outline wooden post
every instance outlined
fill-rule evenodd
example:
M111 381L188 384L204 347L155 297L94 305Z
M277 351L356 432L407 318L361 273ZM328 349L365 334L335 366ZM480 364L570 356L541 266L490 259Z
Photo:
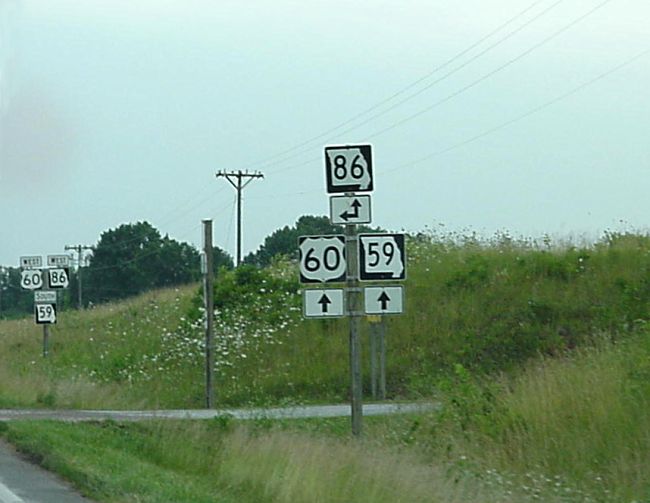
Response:
M213 257L212 220L207 219L203 220L204 230L204 261L203 265L204 283L205 332L205 359L206 397L206 408L210 409L214 407L214 385L213 381L214 365L214 344L213 337L214 315L214 300L213 279L214 281Z

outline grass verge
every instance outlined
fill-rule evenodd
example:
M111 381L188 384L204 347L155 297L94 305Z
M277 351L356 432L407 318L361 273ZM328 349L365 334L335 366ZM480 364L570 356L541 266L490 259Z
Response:
M650 501L650 342L644 333L620 344L605 343L561 359L537 359L513 378L481 379L459 369L454 385L447 388L443 413L366 418L363 440L350 439L347 418L274 421L263 419L244 424L223 417L211 421L65 424L50 422L11 422L3 428L8 439L47 467L61 473L99 501L154 502L170 501L315 502L533 502L628 503Z

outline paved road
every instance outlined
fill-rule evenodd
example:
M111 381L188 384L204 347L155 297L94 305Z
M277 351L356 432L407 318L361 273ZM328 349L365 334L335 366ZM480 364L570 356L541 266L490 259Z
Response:
M350 416L350 405L326 405L324 406L305 406L282 408L273 408L194 410L152 410L130 411L108 410L58 410L36 409L0 409L0 421L46 419L72 422L100 420L133 421L155 419L208 419L220 416L230 416L234 418L244 420L264 418L275 419L300 418L325 418ZM362 407L364 416L419 412L436 409L436 404L419 404L415 403L401 404L383 404L366 404Z
M24 460L14 451L12 447L0 441L0 503L90 503L90 500L84 498L75 492L64 482L52 474Z

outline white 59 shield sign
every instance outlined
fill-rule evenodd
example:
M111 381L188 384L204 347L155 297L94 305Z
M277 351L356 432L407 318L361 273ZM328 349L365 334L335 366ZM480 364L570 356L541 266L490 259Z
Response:
M345 252L345 238L341 235L336 235L332 236L304 236L299 238L300 276L300 282L307 283L341 282L345 280L347 266Z
M39 303L35 305L35 320L37 324L55 324L57 320L56 311L56 304L52 303Z
M379 280L403 280L406 276L406 264L405 243L404 234L359 234L359 279L368 281Z
M325 147L325 156L327 187L327 193L363 192L373 190L373 169L372 162L371 145L346 145L344 146L331 146Z

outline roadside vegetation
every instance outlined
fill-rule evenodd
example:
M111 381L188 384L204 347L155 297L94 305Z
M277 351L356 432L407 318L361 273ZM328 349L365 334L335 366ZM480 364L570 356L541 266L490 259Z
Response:
M14 422L3 425L4 436L43 465L64 474L97 501L278 502L534 502L642 502L650 499L650 379L650 345L644 332L618 344L607 343L560 358L538 360L509 378L479 379L460 371L455 389L445 394L443 412L366 419L364 439L350 440L348 418L273 421L262 418L245 424L224 417L208 421L62 424L53 422Z
M599 243L587 246L518 240L504 234L483 241L471 235L442 235L430 232L410 237L405 315L390 319L388 326L388 394L391 399L440 400L443 412L367 420L364 441L349 441L347 420L238 423L226 419L192 423L93 424L13 423L5 425L5 436L38 459L74 479L101 501L530 501L631 502L650 501L650 347L647 324L650 311L650 237L630 233L605 235ZM102 305L82 312L66 311L53 331L50 357L41 358L41 333L31 319L0 322L0 406L99 408L198 408L203 406L203 328L198 284L145 294L120 303ZM274 405L348 400L347 325L345 320L302 321L295 263L277 258L265 269L248 266L222 273L215 289L217 316L216 396L219 406ZM148 474L134 479L140 468Z

